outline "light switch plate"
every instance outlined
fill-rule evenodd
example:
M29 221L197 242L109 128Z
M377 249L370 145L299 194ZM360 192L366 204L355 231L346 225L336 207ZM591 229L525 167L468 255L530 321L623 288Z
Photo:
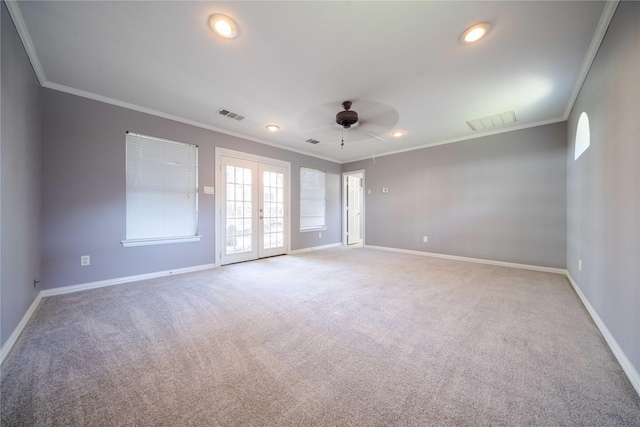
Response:
M204 186L203 189L204 194L209 195L213 195L215 194L215 190L214 187L210 186Z

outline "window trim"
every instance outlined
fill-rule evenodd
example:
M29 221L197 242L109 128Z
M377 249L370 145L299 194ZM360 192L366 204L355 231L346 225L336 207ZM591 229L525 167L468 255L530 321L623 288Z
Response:
M322 173L324 176L324 199L325 205L323 215L324 223L325 224L311 227L299 227L299 232L306 232L323 231L328 229L327 223L326 202L327 198L326 194L327 186L327 182L326 178L327 172L323 170L312 168L310 167L300 166L300 173L304 169ZM302 179L300 179L300 192L302 192ZM302 218L302 209L300 208L299 220ZM302 205L302 197L300 193L300 205Z
M329 228L325 225L326 226L321 226L310 228L301 228L300 227L299 232L303 233L306 232L320 231L323 231L328 229Z
M121 243L123 247L131 247L144 246L166 244L181 243L201 241L202 235L196 235L194 236L177 237L159 238L138 239L122 240Z
M195 155L195 196L196 200L195 209L195 235L163 237L156 237L132 239L125 239L120 241L123 247L131 247L181 243L196 242L200 241L202 237L199 233L199 171L199 155L198 151L199 146L196 144L177 141L126 131L126 136L130 135L135 137L148 139L165 143L180 144L192 146L196 148ZM127 145L125 136L125 159L127 155ZM127 160L125 160L125 170L128 164ZM127 220L125 212L125 229ZM125 199L126 197L126 185L125 187Z

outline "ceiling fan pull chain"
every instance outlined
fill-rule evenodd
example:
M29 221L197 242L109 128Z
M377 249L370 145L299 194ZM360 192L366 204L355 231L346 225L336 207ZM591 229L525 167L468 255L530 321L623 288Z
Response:
M341 145L341 149L344 149L344 129L343 127L342 132Z

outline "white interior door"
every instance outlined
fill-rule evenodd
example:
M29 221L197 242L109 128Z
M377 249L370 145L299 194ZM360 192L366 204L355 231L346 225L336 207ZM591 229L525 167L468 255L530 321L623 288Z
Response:
M362 241L361 233L362 203L362 179L356 176L348 175L347 176L347 245L359 243Z
M287 238L288 234L287 205L288 175L285 167L239 158L223 156L220 159L220 178L222 182L221 207L221 220L222 246L220 254L220 264L223 265L287 253Z

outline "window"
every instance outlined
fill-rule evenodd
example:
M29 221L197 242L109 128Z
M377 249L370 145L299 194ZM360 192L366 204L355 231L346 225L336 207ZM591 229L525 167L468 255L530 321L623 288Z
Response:
M585 152L590 145L590 132L588 116L585 112L582 112L579 119L576 132L575 147L574 160L577 160L581 154Z
M300 231L326 229L325 217L326 203L326 173L323 171L301 167L300 172Z
M175 142L127 132L126 139L126 240L121 243L125 246L130 246L200 240L197 230L198 200L197 195L198 149L196 145Z

